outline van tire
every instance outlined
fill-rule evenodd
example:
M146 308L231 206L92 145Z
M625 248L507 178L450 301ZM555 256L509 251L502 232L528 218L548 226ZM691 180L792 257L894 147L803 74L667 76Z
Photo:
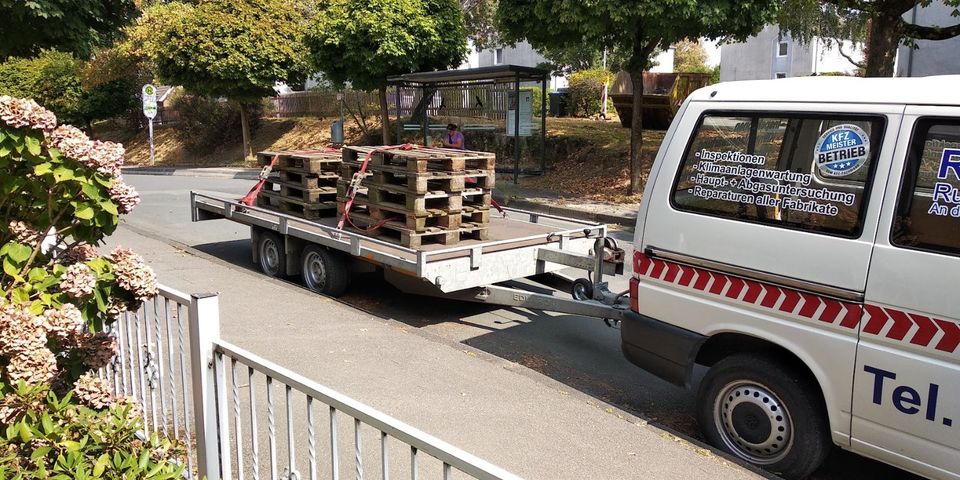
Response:
M259 232L255 247L257 250L257 262L262 272L271 277L282 277L286 275L286 258L285 245L283 239L275 232L263 230Z
M697 401L697 415L699 424L709 443L739 458L788 479L804 478L815 471L823 462L832 447L828 423L819 388L804 375L780 361L764 355L742 354L724 358L711 367L700 385Z
M338 297L346 291L351 279L351 274L348 261L345 255L316 245L308 245L303 248L301 255L301 275L305 286L312 291L334 297Z

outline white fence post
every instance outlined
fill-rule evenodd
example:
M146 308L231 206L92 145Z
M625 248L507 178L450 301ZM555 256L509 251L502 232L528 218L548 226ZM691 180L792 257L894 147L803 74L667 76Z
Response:
M211 293L192 294L189 309L189 324L191 367L195 432L195 437L197 446L198 476L210 480L221 480L218 438L217 405L215 394L214 346L220 337L218 295Z

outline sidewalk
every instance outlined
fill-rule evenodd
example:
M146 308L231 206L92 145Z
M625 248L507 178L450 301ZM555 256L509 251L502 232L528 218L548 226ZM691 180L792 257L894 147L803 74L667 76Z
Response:
M162 283L185 292L220 291L222 333L227 340L370 405L527 479L733 479L761 477L700 447L677 438L611 406L508 361L458 343L446 341L402 323L375 317L305 290L208 257L189 249L185 251L121 226L105 248L120 244L138 251L156 271Z
M504 206L602 223L618 224L627 229L633 229L638 209L638 204L615 204L582 200L574 200L555 193L523 186L504 181L497 183L493 193L494 199ZM125 175L148 175L228 178L257 180L260 170L255 168L215 167L159 167L124 167L121 172Z

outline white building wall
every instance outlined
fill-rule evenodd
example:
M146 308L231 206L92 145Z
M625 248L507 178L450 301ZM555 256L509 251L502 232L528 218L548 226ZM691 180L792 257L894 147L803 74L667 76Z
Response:
M721 81L768 79L777 78L778 73L786 77L808 76L815 73L838 72L852 73L856 67L840 55L836 47L828 48L818 39L806 44L795 41L787 34L781 34L779 27L775 25L768 25L757 35L744 42L720 45ZM849 53L860 52L861 48L854 48L848 43L844 50ZM780 42L786 42L786 55L780 55Z
M955 37L950 39L937 41L917 40L917 50L902 45L898 51L897 76L923 76L960 73L960 37ZM942 2L932 2L929 6L922 8L916 8L906 13L903 18L909 22L925 26L938 26L943 27L950 26L960 23L960 17L951 17L953 7L948 7Z

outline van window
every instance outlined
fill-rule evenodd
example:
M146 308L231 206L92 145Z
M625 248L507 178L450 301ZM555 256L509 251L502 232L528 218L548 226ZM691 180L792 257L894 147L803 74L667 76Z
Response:
M943 119L930 118L919 120L914 131L904 173L891 240L894 245L960 256L960 119Z
M702 117L681 164L671 198L675 209L788 228L849 237L859 237L875 161L883 135L884 121L883 117L851 116L827 114L740 113L707 113Z

